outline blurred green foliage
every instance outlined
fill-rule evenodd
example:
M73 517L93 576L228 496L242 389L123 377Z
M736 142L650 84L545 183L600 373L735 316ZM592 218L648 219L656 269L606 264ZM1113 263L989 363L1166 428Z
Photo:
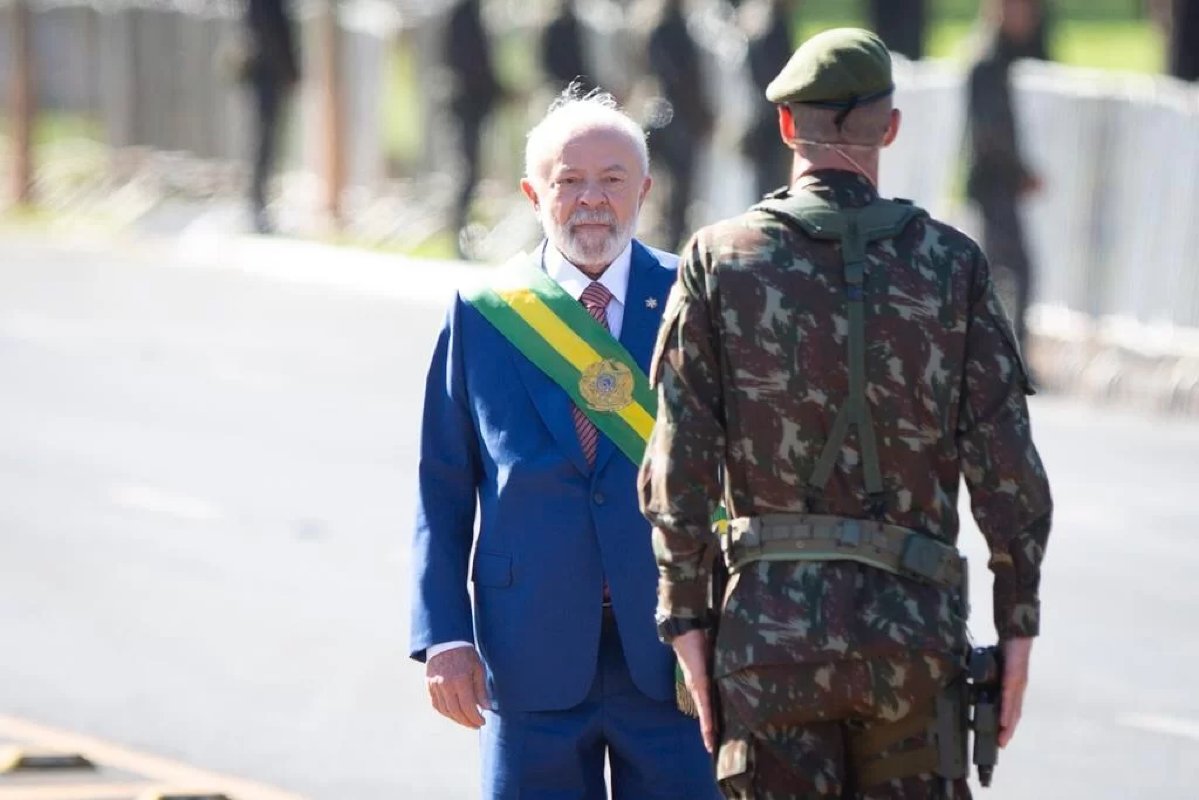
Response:
M1094 68L1150 73L1162 71L1165 58L1165 45L1161 33L1146 17L1143 0L1059 0L1053 4L1053 25L1050 44L1052 58L1062 63ZM934 58L968 58L977 29L979 0L930 0L930 19L927 44L927 53ZM867 24L866 3L841 0L803 0L798 11L796 30L800 40L828 27Z

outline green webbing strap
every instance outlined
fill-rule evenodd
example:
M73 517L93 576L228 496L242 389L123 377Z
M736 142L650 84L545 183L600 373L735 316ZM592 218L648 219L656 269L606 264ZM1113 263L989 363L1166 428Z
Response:
M810 490L822 491L827 484L851 424L858 430L866 490L874 498L880 497L884 490L879 459L877 440L866 395L866 347L865 318L866 248L869 242L895 237L915 218L926 213L910 204L878 199L869 205L856 209L834 208L812 193L802 193L766 200L754 207L797 225L811 237L826 240L840 240L844 265L848 322L848 349L849 393L835 419L828 439L808 483Z

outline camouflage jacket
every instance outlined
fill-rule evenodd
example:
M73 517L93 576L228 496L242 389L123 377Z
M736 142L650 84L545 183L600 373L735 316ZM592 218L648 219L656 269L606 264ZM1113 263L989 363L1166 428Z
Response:
M851 431L816 509L807 504L805 488L848 389L846 304L840 243L814 240L774 217L754 210L698 231L686 250L665 316L651 370L659 392L659 412L639 478L642 509L654 527L654 548L660 571L659 611L678 616L698 616L706 606L706 559L718 545L707 521L722 496L731 517L806 510L854 518L871 519L856 435ZM955 544L959 528L957 500L960 475L966 478L975 517L990 547L996 626L1001 637L1037 635L1039 627L1038 583L1053 510L1047 480L1032 438L1025 395L1031 392L1010 326L994 292L986 260L975 242L951 227L920 216L897 237L868 245L866 291L867 398L872 411L887 498L881 519ZM892 655L903 650L953 651L964 644L965 603L960 595L852 562L774 562L755 562L734 577L726 596L716 674L753 665ZM826 170L807 175L795 185L841 207L860 207L878 197L872 184L854 173Z

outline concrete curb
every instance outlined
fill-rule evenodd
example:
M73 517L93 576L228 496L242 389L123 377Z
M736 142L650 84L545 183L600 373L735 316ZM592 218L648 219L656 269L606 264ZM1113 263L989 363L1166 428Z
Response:
M255 236L217 236L186 233L169 244L172 255L182 263L201 268L230 269L277 281L390 298L415 303L446 306L455 290L480 280L493 265L466 262L422 259L288 238Z
M1168 414L1199 416L1199 330L1147 325L1126 319L1093 320L1078 312L1035 306L1029 320L1031 337L1028 358L1039 390L1075 396L1098 403ZM121 241L138 249L156 249L170 256L166 260L193 268L231 270L283 283L386 298L438 308L447 307L455 289L480 281L496 265L415 258L290 238L187 231L176 237L90 238L66 244L101 248Z

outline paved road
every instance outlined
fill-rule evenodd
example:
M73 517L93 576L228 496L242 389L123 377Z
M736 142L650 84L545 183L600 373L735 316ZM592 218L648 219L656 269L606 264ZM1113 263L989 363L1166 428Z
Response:
M426 708L420 669L406 660L407 553L423 365L441 314L436 280L413 268L422 296L407 301L393 292L342 291L323 278L276 279L288 264L263 262L256 271L188 266L167 251L81 250L5 241L0 278L0 710L328 800L472 797L477 767L474 734L453 728ZM1045 577L1045 637L1037 646L1028 715L986 798L1193 798L1199 790L1199 693L1195 689L1199 603L1199 424L1092 410L1058 398L1037 399L1034 420L1060 508ZM979 639L991 638L977 534L972 530Z

